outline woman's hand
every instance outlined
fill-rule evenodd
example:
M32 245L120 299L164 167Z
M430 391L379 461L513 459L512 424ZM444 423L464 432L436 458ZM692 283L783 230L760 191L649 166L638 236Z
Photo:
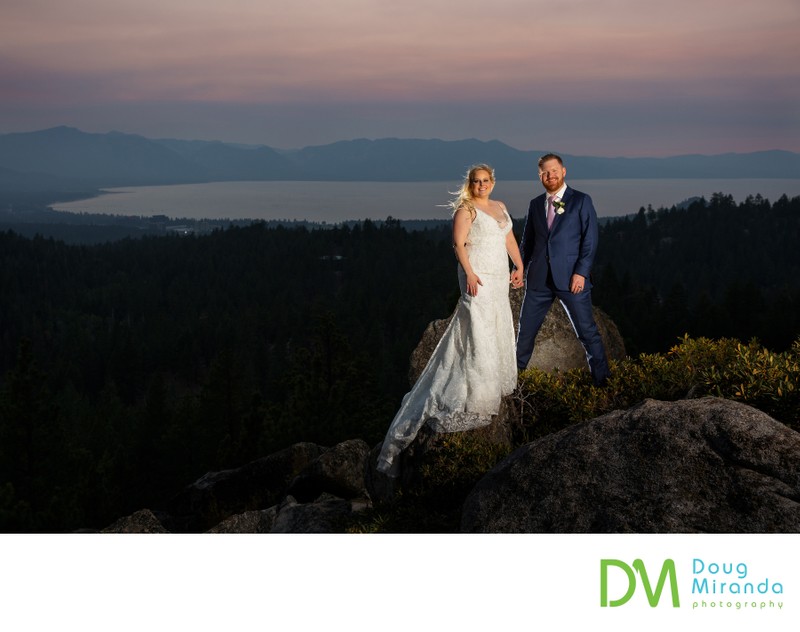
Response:
M467 274L467 293L471 296L476 296L478 292L478 286L482 285L480 278L475 274Z
M524 282L522 269L516 268L512 272L510 278L510 282L513 288L518 288L523 287Z

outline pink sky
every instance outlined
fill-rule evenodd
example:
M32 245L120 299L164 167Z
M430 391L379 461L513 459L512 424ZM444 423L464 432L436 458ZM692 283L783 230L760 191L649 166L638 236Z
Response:
M722 0L674 0L656 5L638 0L496 0L492 4L470 0L295 0L281 3L264 0L4 0L0 25L0 133L69 125L96 132L116 130L150 136L260 143L289 148L359 137L469 138L498 139L520 149L549 149L583 155L664 155L800 148L800 4L795 0L765 0L755 4Z

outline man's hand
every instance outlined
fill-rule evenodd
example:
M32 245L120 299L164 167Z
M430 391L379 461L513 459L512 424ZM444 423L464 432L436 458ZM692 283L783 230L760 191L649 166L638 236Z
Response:
M570 286L570 290L572 294L577 294L583 291L585 284L585 277L578 274L573 274L571 278Z
M522 270L518 269L514 269L511 274L510 278L510 282L513 288L518 288L522 287L524 282L523 278L523 274Z

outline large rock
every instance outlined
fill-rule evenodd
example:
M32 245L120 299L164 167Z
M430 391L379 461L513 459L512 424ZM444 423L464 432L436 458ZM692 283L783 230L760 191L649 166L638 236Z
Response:
M353 504L349 501L324 494L324 495L312 503L298 503L291 495L286 498L278 509L271 531L273 533L341 533L349 516L353 511Z
M537 335L533 354L528 364L528 368L534 367L549 372L557 370L564 371L577 368L584 368L589 371L585 352L577 337L566 312L560 302L556 300L549 311ZM602 310L595 306L592 311L603 341L608 359L619 361L626 357L624 342L614 322ZM511 290L510 296L512 309L515 319L515 331L518 331L518 321L524 295L524 289Z
M239 468L208 473L186 488L171 501L165 509L171 518L167 526L173 532L204 532L230 516L248 511L264 509L278 503L287 493L288 488L293 479L324 452L324 448L312 443L298 443L278 452L247 464Z
M345 499L351 499L366 496L365 479L365 472L370 451L369 445L361 439L353 439L341 443L324 452L301 471L290 484L288 493L301 502L308 502L326 493Z
M483 477L465 501L462 517L462 532L696 533L701 532L723 533L800 532L800 434L750 406L712 397L674 402L648 400L628 410L615 412L575 425L520 448Z
M199 532L218 533L329 533L341 528L351 514L369 508L371 504L364 477L371 448L362 439L343 441L332 448L324 448L312 443L297 443L288 448L247 464L240 468L208 473L187 487L168 504L167 510L155 512L143 510L117 521L102 532L129 533Z
M277 505L266 509L249 511L231 516L227 518L215 526L209 529L207 533L226 533L230 534L251 533L271 533L277 513Z
M108 527L103 529L101 533L131 534L158 533L168 533L168 531L163 525L160 518L153 511L146 509L142 509L126 517L121 518Z
M533 355L527 368L535 367L548 372L556 370L565 371L575 368L588 368L585 352L577 338L565 310L559 301L555 301L546 318L537 336ZM452 318L452 313L448 318L433 321L429 324L416 348L412 352L410 362L409 379L411 384L415 383ZM605 346L607 356L611 360L623 360L626 355L624 342L614 322L600 308L594 307L593 314ZM518 329L518 320L524 294L524 289L511 289L510 294L511 309L514 316L515 333Z
M208 531L208 533L340 533L345 529L352 514L363 511L371 506L368 500L364 499L345 500L324 492L312 502L302 503L290 495L285 498L278 504L267 509L247 512L229 517Z

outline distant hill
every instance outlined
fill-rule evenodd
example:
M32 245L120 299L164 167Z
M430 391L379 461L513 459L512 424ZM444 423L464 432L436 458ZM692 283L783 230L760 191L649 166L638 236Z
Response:
M179 182L199 182L208 180L208 174L199 166L166 147L140 136L113 132L105 134L92 134L68 127L59 127L36 132L0 135L0 167L22 173L34 173L45 174L81 186L169 184Z
M420 181L451 180L475 162L487 162L493 165L504 180L523 180L535 177L537 158L543 152L518 150L498 141L417 139L359 139L287 151L256 145L250 146L220 142L149 139L136 135L113 132L104 134L88 133L69 127L58 127L34 132L0 135L0 191L28 189L32 186L51 187L101 187L248 180ZM663 158L613 158L564 155L572 178L800 178L800 154L776 150L744 154L692 155Z

